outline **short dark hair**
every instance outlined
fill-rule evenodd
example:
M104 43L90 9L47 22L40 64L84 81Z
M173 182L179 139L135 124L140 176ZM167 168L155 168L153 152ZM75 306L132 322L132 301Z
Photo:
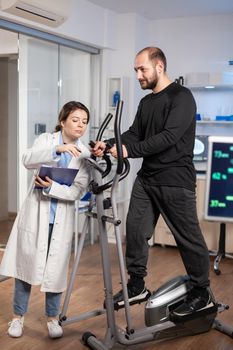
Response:
M161 49L157 47L146 47L138 52L137 55L141 54L145 52L148 52L148 56L151 61L155 61L157 63L158 60L161 60L163 62L164 68L165 73L167 69L167 60L165 55Z
M87 113L87 123L89 122L90 114L88 109L85 105L80 102L75 101L71 101L64 104L64 105L60 111L59 114L58 119L58 123L56 127L55 126L55 131L59 131L62 129L61 124L61 122L63 122L68 118L69 114L78 109L83 110Z

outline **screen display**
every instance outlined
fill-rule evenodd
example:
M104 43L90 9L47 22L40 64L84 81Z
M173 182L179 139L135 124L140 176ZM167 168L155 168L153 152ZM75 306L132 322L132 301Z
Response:
M208 136L206 135L198 135L195 137L194 154L194 162L205 161L207 161L208 153Z
M205 218L210 220L221 221L233 221L233 138L225 137L209 137L209 151L207 172L206 193Z

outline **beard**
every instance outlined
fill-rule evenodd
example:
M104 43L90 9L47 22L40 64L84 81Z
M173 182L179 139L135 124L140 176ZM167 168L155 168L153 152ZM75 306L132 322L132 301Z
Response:
M147 79L148 78L140 79L139 82L140 84L142 89L145 90L147 89L154 90L158 82L158 77L156 73L151 78Z

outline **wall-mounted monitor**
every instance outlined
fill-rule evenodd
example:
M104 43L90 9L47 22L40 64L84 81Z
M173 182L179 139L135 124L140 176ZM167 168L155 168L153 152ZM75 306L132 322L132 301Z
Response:
M210 136L208 140L208 157L206 177L206 185L205 208L204 216L206 220L224 222L233 222L233 137L215 136Z

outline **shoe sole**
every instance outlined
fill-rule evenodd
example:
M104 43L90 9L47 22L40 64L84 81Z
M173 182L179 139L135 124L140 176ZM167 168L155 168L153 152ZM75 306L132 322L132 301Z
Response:
M62 335L52 336L49 334L49 337L52 339L62 338L63 337L63 333Z
M132 305L139 304L148 300L151 295L151 292L147 290L142 294L138 295L129 299L129 305ZM114 303L114 309L117 310L118 310L125 307L125 304L123 299L122 301Z
M12 338L18 338L22 337L23 333L19 335L11 335L11 334L7 332L8 335Z
M172 313L177 316L180 317L195 313L196 312L203 311L201 310L207 309L214 306L215 304L211 301L209 300L207 305L204 307L200 309L191 311L187 313L181 313L175 312L175 309Z
M212 302L205 307L196 311L191 312L188 314L175 314L172 312L169 316L170 321L175 322L173 323L178 323L201 317L210 315L211 314L217 314L218 308L217 304L215 304Z

